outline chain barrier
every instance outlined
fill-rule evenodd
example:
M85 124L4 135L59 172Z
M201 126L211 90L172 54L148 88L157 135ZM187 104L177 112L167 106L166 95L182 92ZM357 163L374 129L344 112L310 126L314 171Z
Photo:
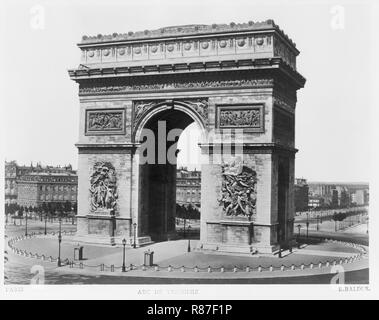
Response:
M268 272L293 270L316 269L326 268L333 266L347 264L361 260L368 252L366 248L361 245L344 241L329 239L325 239L325 242L341 244L358 250L359 252L352 255L331 261L320 261L317 263L312 262L307 264L293 264L289 265L283 264L279 266L265 266L259 265L258 267L250 266L227 268L223 266L215 267L200 267L196 266L192 267L181 265L183 266L174 266L170 265L166 266L159 265L147 266L143 264L141 265L137 265L131 264L124 269L128 272L131 271L152 271L157 272L161 271L174 272L200 272L207 273L218 272L222 273L227 272L232 273L243 272L247 273L252 272ZM32 233L28 235L22 235L14 237L8 241L8 246L13 253L26 257L38 259L51 262L57 262L58 258L42 254L34 253L15 247L17 242L39 236L46 236L41 232L39 233ZM113 272L122 272L123 266L107 265L103 263L96 265L92 265L84 264L83 262L77 263L67 258L61 261L62 265L68 266L70 269L77 268L81 269L88 268L93 268L104 272L108 271ZM74 234L74 231L64 231L63 234ZM51 235L55 235L55 231L49 234Z

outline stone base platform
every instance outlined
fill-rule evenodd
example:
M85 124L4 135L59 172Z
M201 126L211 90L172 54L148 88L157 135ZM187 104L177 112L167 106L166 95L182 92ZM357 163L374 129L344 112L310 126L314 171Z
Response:
M266 246L262 244L243 245L239 245L207 244L202 244L199 248L200 250L227 253L234 253L250 255L263 254L273 254L279 250L279 246L275 245L268 245Z
M119 236L115 237L106 236L93 234L83 235L79 235L77 234L70 237L70 240L75 242L91 244L111 246L123 246L122 241L125 238L127 242L126 243L126 247L133 247L134 243L134 237L124 237ZM136 237L136 247L140 247L152 244L154 243L150 237Z

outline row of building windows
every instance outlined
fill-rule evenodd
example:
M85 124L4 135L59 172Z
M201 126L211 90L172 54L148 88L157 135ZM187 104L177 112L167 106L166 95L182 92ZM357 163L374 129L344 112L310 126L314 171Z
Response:
M60 178L52 177L46 176L48 177L34 176L29 176L25 175L27 176L23 176L20 182L27 181L27 182L31 181L42 182L54 182L75 183L77 180L73 177L67 178Z
M41 185L40 187L39 185L39 190L42 191L71 191L76 192L77 187L75 186L71 186L71 187L66 185L66 186L61 185L59 186L53 186L45 185Z
M71 201L76 201L76 196L74 195L53 195L49 194L47 195L40 195L39 199L44 201L55 200L64 200L68 201L73 200Z
M183 180L179 181L178 180L177 185L200 185L200 181L181 181Z

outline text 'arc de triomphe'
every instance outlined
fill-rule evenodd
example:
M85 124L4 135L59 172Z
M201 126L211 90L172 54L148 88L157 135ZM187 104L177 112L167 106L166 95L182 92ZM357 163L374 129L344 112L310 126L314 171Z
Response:
M84 37L78 45L81 51L81 62L78 68L69 70L70 78L79 84L80 112L79 140L76 145L79 152L78 177L78 237L91 242L119 243L124 237L130 245L135 242L139 245L175 237L176 165L162 160L157 146L154 154L155 162L141 163L141 147L146 140L143 131L148 128L154 135L169 134L171 129L183 129L195 121L204 135L199 144L203 156L210 161L202 162L200 247L204 249L237 252L274 252L279 242L290 242L293 234L294 206L295 112L297 90L304 86L305 80L296 70L296 57L299 53L294 44L272 20L255 23L176 26L141 32ZM225 145L209 138L208 132L222 133L226 131L234 138L230 152L223 152ZM174 145L175 139L167 139L163 148L166 152ZM221 161L213 160L219 153ZM160 140L154 137L158 146Z

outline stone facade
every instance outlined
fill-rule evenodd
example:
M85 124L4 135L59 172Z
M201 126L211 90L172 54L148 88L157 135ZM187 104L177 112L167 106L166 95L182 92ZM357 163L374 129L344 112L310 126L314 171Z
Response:
M37 207L45 203L63 203L68 201L72 204L77 203L77 193L78 181L76 171L72 169L71 165L62 167L44 166L38 164L35 166L20 166L14 161L5 163L5 203L17 203L18 205L30 207Z
M294 44L272 20L260 23L202 26L181 26L125 35L85 37L79 45L82 55L80 67L68 71L71 79L79 83L80 121L78 148L79 152L79 178L78 235L95 239L97 234L111 238L113 243L125 238L141 244L145 241L167 239L174 234L176 164L164 162L159 154L154 155L155 164L141 164L145 128L154 132L153 142L160 143L157 137L163 130L166 135L172 129L183 129L192 122L196 121L204 135L200 144L203 158L201 188L201 245L203 249L243 252L273 252L280 241L289 242L292 238L294 210L294 128L296 92L306 81L296 70L296 57L299 53ZM117 181L117 202L112 217L91 212L90 176L96 162L110 162L114 168ZM168 151L176 145L169 139L163 150ZM159 128L159 121L164 121L165 129ZM254 184L250 184L250 177L254 177Z
M294 185L295 191L295 211L304 211L308 209L309 201L309 188L306 179L298 178L299 179L295 179L295 187Z
M176 203L183 206L187 206L190 204L194 207L200 208L201 198L201 171L193 170L195 171L188 170L185 168L180 168L177 170L176 183Z

